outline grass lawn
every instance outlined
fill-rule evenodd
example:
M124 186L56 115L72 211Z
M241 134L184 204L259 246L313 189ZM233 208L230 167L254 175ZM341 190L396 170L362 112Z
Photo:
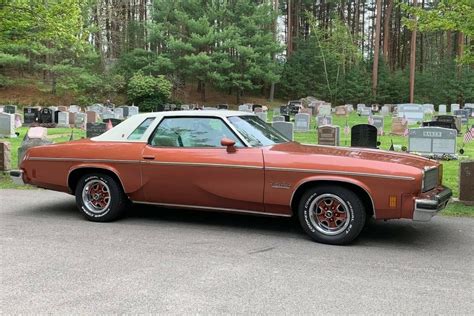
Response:
M443 180L444 184L453 190L454 197L458 197L459 193L458 181L459 169L459 160L453 160L451 161L442 161L443 165ZM333 115L333 124L341 126L341 133L340 146L350 146L350 135L344 135L343 130L347 120L350 127L359 124L366 124L368 117L360 117L353 112L348 118ZM390 136L392 117L385 117L385 121L384 136L379 136L379 141L381 142L380 149L388 150L392 140L395 145L407 146L408 138L401 136ZM460 203L451 202L442 214L457 216L470 216L474 217L474 206L466 206ZM12 167L16 169L18 158L18 149L27 131L27 127L22 127L16 130L20 133L19 138L9 139L2 139L10 142L12 150ZM312 117L311 127L311 131L303 133L295 133L295 140L302 143L308 143L313 144L317 143L316 124L315 119ZM55 142L60 142L69 141L72 130L67 128L52 128L48 130L48 137ZM13 188L31 189L34 187L25 186L21 187L17 186L5 175L0 175L0 189ZM474 159L474 141L464 146L465 153L458 158L461 160L470 160ZM74 128L74 139L78 139L85 136L85 131ZM463 136L458 136L458 150L462 147L463 140ZM268 121L271 121L273 112L269 111ZM416 128L416 125L411 126Z

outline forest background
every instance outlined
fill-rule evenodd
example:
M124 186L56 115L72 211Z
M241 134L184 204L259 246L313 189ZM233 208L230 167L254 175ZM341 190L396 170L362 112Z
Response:
M145 111L165 102L213 104L220 102L238 104L253 97L275 103L308 96L313 96L336 105L348 103L401 103L408 102L442 104L474 102L474 53L473 46L474 24L474 1L468 0L259 0L0 0L0 103L51 105L72 104L87 105L109 99L118 104L133 103Z

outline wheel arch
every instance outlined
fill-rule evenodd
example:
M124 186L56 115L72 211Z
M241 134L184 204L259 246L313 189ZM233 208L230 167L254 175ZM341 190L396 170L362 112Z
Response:
M339 178L312 178L304 180L298 183L292 195L290 205L293 214L297 214L298 204L305 191L311 188L319 186L328 185L337 185L351 190L357 194L361 199L364 205L366 211L369 216L376 218L376 214L375 205L369 189L362 183L355 181L351 179Z
M86 174L91 173L100 173L105 174L113 178L120 186L125 193L125 187L121 179L120 179L118 171L108 166L84 165L80 165L82 166L78 166L71 168L68 174L67 183L69 189L72 194L74 194L77 184L80 178Z

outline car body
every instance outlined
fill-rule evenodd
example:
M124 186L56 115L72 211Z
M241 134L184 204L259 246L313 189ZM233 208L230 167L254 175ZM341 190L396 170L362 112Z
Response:
M10 172L13 178L42 188L75 194L80 209L85 210L87 219L102 221L116 219L115 215L109 218L87 211L83 199L95 204L94 196L99 199L103 191L109 190L109 201L113 198L111 188L121 193L124 200L167 207L186 208L289 217L296 214L305 225L322 226L315 230L324 238L312 237L326 243L348 243L359 234L343 239L346 230L337 230L342 237L338 239L332 234L325 236L325 230L333 234L343 221L346 229L357 216L363 221L370 217L380 220L403 218L426 221L446 206L452 192L442 185L442 165L435 161L408 154L370 149L307 145L290 141L252 114L233 111L220 110L216 111L186 111L146 113L133 116L98 137L30 148L20 164L20 170ZM312 209L320 218L314 223L308 208ZM102 180L88 180L88 175L106 178ZM96 184L95 189L87 188L87 180ZM308 202L315 198L321 198L316 206ZM114 188L101 186L112 181ZM96 206L90 205L93 212Z

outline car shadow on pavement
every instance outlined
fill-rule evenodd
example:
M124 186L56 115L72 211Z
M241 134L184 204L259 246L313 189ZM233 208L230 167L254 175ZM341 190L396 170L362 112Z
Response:
M297 218L256 216L242 214L224 213L196 210L172 209L146 205L135 204L128 209L124 217L118 223L130 225L153 225L157 221L161 223L167 223L178 226L205 229L205 226L223 229L236 232L245 230L260 233L299 239L308 241L311 239L302 231ZM361 245L370 247L387 246L399 247L404 246L417 246L428 247L432 244L436 244L438 248L443 248L443 244L447 244L446 237L448 230L444 225L433 223L416 224L409 220L376 221L372 219L353 245ZM33 210L25 210L24 215L33 216L67 218L73 220L82 220L83 218L77 209L74 200L41 203Z

